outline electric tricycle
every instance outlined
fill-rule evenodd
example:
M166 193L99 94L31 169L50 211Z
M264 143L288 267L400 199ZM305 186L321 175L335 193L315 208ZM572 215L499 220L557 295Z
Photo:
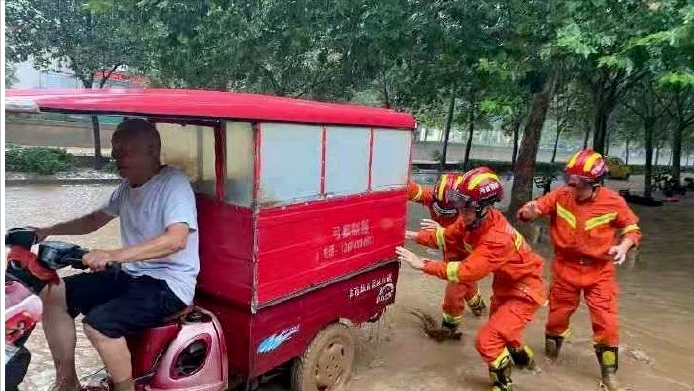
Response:
M355 353L353 326L378 320L395 298L399 267L394 248L404 242L408 178L414 118L408 114L384 109L247 94L190 90L6 90L6 113L52 113L146 118L155 124L162 138L162 162L185 170L196 193L201 259L194 305L161 325L127 337L138 390L217 390L254 387L261 378L280 369L288 369L294 390L331 390L348 381ZM80 246L63 242L32 243L30 233L22 233L24 242L7 241L25 260L7 259L16 279L31 285L32 269L49 270L80 266ZM107 376L90 386L103 390L110 389Z

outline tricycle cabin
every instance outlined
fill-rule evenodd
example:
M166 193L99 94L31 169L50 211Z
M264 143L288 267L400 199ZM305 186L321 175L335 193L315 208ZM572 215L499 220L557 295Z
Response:
M297 294L311 287L393 257L392 248L403 240L406 205L405 186L408 176L414 119L410 115L389 110L349 105L331 104L257 95L180 90L7 90L6 96L7 111L61 113L72 115L111 115L147 118L155 122L162 138L164 163L179 167L188 174L197 194L200 231L201 272L198 281L198 293L226 300L237 305L257 307Z
M201 294L224 298L238 304L256 307L299 293L305 289L392 258L392 248L401 241L404 230L406 197L404 191L408 176L411 132L384 128L331 126L284 123L224 121L218 127L221 131L197 125L188 125L188 132L182 132L178 124L158 123L163 145L162 156L166 163L181 167L189 174L197 192L200 217L202 269L198 281Z

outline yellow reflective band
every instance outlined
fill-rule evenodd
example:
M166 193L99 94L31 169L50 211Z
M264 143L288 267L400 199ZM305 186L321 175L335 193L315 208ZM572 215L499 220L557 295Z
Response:
M445 237L444 232L445 234L445 229L442 227L440 227L435 230L436 241L438 248L443 251L446 251L446 246Z
M640 230L640 227L636 224L633 224L629 225L623 229L622 230L622 235L623 235L629 232Z
M527 345L524 344L522 347L522 350L526 352L526 353L531 359L534 358L534 353L532 349Z
M602 353L602 361L603 365L610 366L614 366L616 362L616 356L614 352L610 351L606 351Z
M500 354L494 361L490 363L490 367L494 368L495 369L499 368L505 361L505 360L510 359L510 354L506 347L504 348L502 352Z
M453 316L444 312L442 313L443 321L450 324L458 324L461 322L462 318L462 316Z
M574 166L578 157L580 153L581 152L577 152L571 157L566 166L570 168Z
M448 176L448 174L445 174L441 176L439 187L437 190L438 198L438 200L443 200L445 194L444 194Z
M464 178L462 175L459 175L454 183L453 188L455 189L463 182Z
M478 186L483 180L488 179L493 179L497 181L499 180L499 179L497 175L492 173L483 173L476 176L472 179L468 185L468 190L472 190Z
M413 197L412 201L414 201L416 202L420 200L423 193L423 189L421 185L417 184L417 192L415 196Z
M514 243L516 250L520 250L521 246L522 247L524 239L522 235L517 231L516 231L514 236Z
M606 214L595 217L587 220L585 224L585 230L587 231L599 226L606 224L612 221L617 218L617 212L611 212Z
M583 167L583 171L585 172L589 172L591 171L594 164L601 156L600 154L596 152L587 159L586 160Z
M564 208L561 204L557 203L556 205L557 215L563 219L574 229L576 229L576 218L571 212Z
M572 334L572 330L569 328L566 329L566 330L558 335L557 336L565 339L569 338Z
M458 275L458 271L460 266L460 262L449 262L446 266L447 279L451 282L457 283L459 282Z
M464 240L463 239L463 244L465 249L468 253L472 253L473 249L473 247L468 243Z
M468 300L466 300L466 303L471 307L476 307L480 305L483 299L482 298L480 291L478 290L473 297Z

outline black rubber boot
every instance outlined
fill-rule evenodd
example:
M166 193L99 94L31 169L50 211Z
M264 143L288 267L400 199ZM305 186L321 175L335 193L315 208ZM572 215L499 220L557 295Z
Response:
M601 344L594 345L597 358L601 368L602 385L610 391L618 391L619 389L618 383L616 377L616 372L618 368L618 347L611 347Z
M492 384L490 391L513 391L513 384L511 378L511 373L513 364L512 359L509 353L505 351L495 362L490 365L489 370L490 377Z
M517 348L509 347L508 349L512 358L514 365L519 368L532 370L535 366L534 353L528 345L523 345Z
M469 308L473 315L478 318L482 316L486 311L487 307L484 301L478 292L474 297L467 302Z
M556 360L560 352L562 346L566 336L558 336L546 335L545 342L545 353L548 358L552 360Z

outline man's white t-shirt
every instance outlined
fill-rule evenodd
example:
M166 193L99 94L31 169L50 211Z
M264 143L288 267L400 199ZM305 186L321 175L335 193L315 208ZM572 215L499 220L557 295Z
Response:
M147 275L165 281L169 287L181 301L188 305L192 303L200 264L198 252L199 245L196 204L193 191L186 175L170 166L164 166L160 172L139 187L131 187L127 180L123 180L120 185L112 194L109 201L102 209L105 213L120 217L120 228L123 245L130 246L139 244L163 234L167 227L175 223L186 223L190 229L185 248L165 258L122 264L122 270L133 276Z

